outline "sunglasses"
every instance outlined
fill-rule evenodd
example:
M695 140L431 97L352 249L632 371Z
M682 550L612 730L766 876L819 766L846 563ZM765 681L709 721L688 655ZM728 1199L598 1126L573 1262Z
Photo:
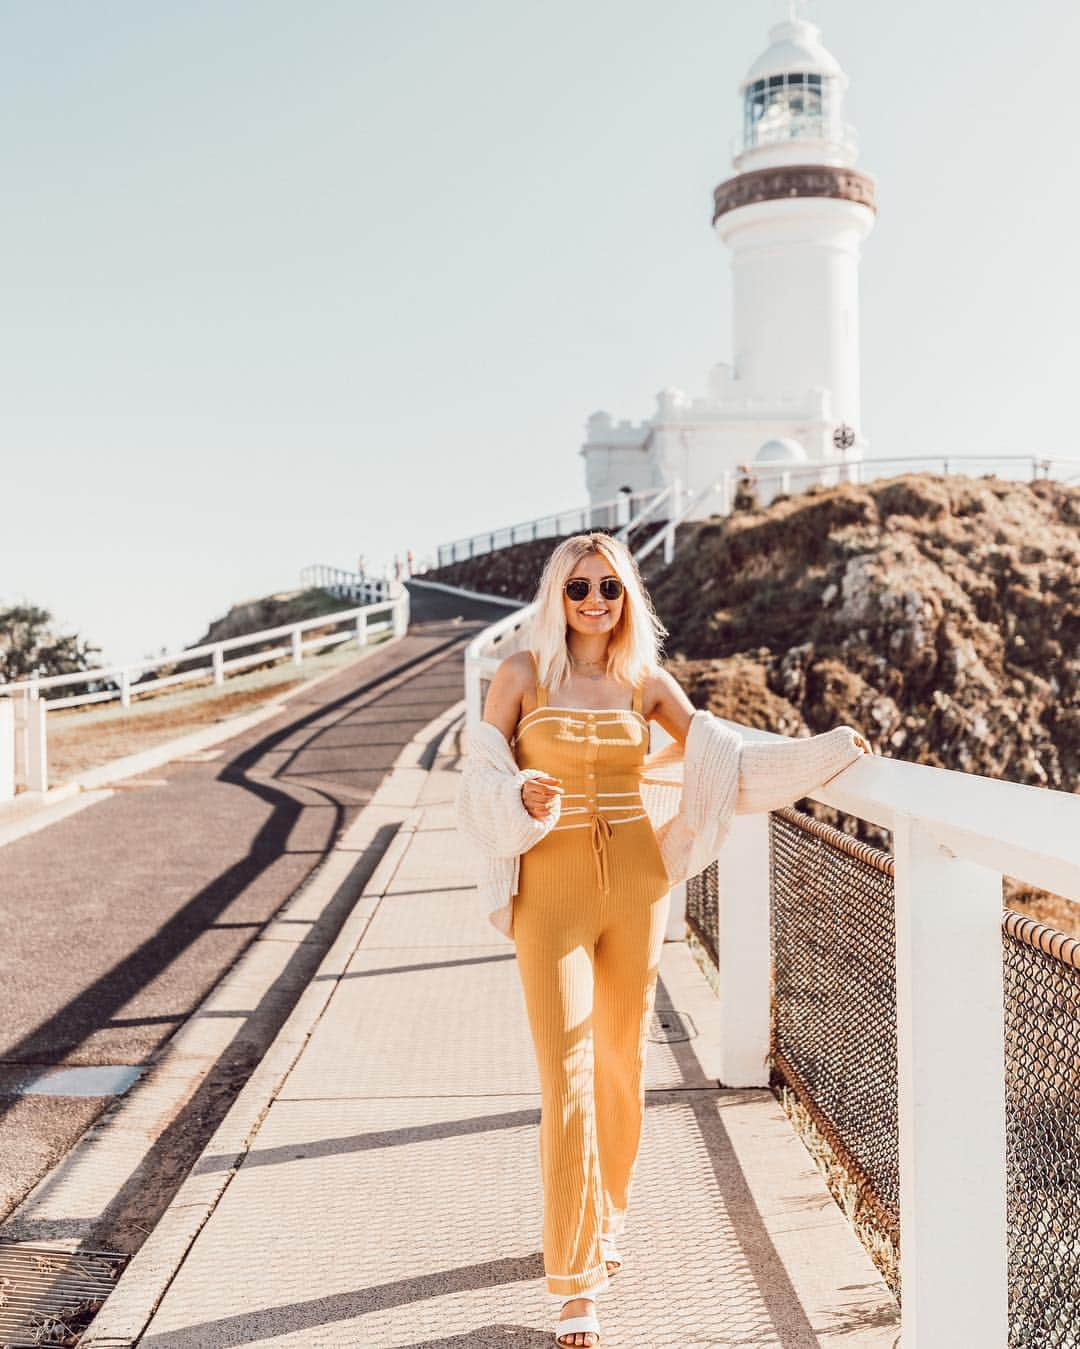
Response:
M592 588L591 582L583 578L572 578L565 583L564 592L569 599L574 602L581 602L589 596ZM616 577L604 577L598 584L599 595L606 600L613 601L621 597L624 592L623 582Z

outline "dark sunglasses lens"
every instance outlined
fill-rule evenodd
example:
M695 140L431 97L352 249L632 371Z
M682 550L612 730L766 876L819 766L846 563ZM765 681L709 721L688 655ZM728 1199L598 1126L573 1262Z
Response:
M620 597L623 593L624 588L622 583L619 579L612 577L608 577L603 579L600 583L600 592L602 597L607 600L612 601Z
M581 579L570 579L565 586L565 592L569 599L575 602L579 602L585 599L588 595L590 591L590 585L588 581Z

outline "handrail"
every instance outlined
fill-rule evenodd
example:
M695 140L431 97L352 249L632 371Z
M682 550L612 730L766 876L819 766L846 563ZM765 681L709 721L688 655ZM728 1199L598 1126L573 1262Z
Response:
M295 665L302 663L305 654L353 640L364 646L373 632L389 630L395 638L404 635L408 625L410 601L408 591L396 581L387 587L395 592L392 596L367 604L190 648L169 656L150 658L122 665L102 666L60 675L34 677L0 685L0 801L10 799L19 787L44 792L48 788L46 712L116 700L126 709L134 696L211 676L214 686L222 686L228 674L290 657ZM93 685L103 683L112 687L62 697L44 698L41 691L81 684ZM138 675L154 669L188 664L209 656L209 662L151 679L137 679ZM260 646L276 639L285 639L283 644L226 660L226 654L245 647ZM306 642L303 635L315 629L333 630ZM350 625L346 631L332 631L344 624ZM385 613L385 621L370 623Z
M614 537L618 540L625 542L633 531L641 526L644 522L656 509L670 498L675 489L673 483L658 491L642 510L615 533Z
M638 564L648 557L662 543L666 545L665 560L669 562L675 539L677 526L685 521L702 501L722 488L724 484L722 479L717 482L708 485L690 498L682 508L663 525L641 546L634 553L634 559Z
M474 725L481 720L483 707L483 683L488 680L504 657L523 648L528 626L535 615L538 607L535 601L501 619L483 630L467 645L465 653L465 694L467 727Z
M90 667L85 670L57 675L34 677L0 684L0 697L23 691L38 692L44 689L118 678L141 671L184 663L193 659L257 644L275 637L303 633L319 627L335 626L343 622L356 620L359 616L394 610L402 601L399 596L346 610L334 611L326 615L261 630L257 632L184 649L171 655L148 658L112 666Z
M509 546L515 543L593 528L622 529L635 512L635 503L652 498L666 489L650 488L638 492L624 493L605 501L551 513L438 545L436 552L439 566L494 551L499 546ZM496 539L505 538L505 544L496 545Z
M715 482L700 491L682 511L652 536L637 557L642 561L664 542L666 561L675 555L675 525L682 523L711 495L720 495L720 514L730 510L738 484L748 480L753 485L771 485L784 491L805 489L823 481L827 486L844 481L859 483L866 481L863 469L883 466L940 465L942 473L970 473L993 466L1028 465L1033 480L1060 476L1062 482L1080 481L1080 458L1029 454L977 455L938 454L776 461L749 464L723 470ZM677 483L650 489L480 533L437 546L438 566L532 540L592 528L614 528L615 537L624 540L664 503L683 496ZM1073 466L1077 472L1067 476L1058 472ZM630 504L631 519L619 520ZM632 505L639 500L644 503L635 514Z

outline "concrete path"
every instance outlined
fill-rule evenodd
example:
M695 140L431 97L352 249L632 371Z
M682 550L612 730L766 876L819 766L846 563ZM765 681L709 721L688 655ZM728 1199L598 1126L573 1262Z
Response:
M460 697L463 646L480 622L428 621L421 602L418 623L403 640L386 645L310 689L301 689L283 711L208 752L180 758L124 783L109 797L0 849L0 1175L0 1219L20 1208L0 1232L3 1240L81 1240L107 1250L134 1251L264 1053L323 952L316 943L339 913L330 906L306 948L295 952L289 970L273 971L283 988L272 1009L236 1031L193 1098L196 1069L171 1108L159 1096L154 1119L131 1145L159 1150L116 1203L98 1193L93 1203L30 1202L33 1192L139 1072L153 1070L162 1051L240 956L275 934L265 930L279 908L318 874L336 840L363 809L414 732ZM351 881L355 898L376 863L386 834Z
M219 1128L156 1231L128 1268L83 1343L99 1347L139 1344L156 1349L217 1349L224 1346L383 1349L550 1345L554 1304L543 1291L537 1154L538 1088L513 948L483 916L451 814L460 745L444 718L383 783L370 811L416 803L260 1070ZM898 1343L897 1308L769 1091L718 1089L713 995L682 942L668 942L663 954L658 1006L679 1009L698 1033L669 1044L658 1030L649 1052L646 1127L621 1272L601 1300L602 1349L624 1346L845 1346L889 1349ZM350 830L357 849L379 827L378 813L365 830L362 814Z

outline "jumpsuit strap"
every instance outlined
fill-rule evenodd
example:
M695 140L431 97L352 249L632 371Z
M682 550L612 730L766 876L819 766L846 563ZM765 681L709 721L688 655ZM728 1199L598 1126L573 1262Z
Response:
M533 665L535 684L536 708L545 707L548 705L548 691L545 685L540 682L540 675L538 662L535 652L530 649L529 654Z

